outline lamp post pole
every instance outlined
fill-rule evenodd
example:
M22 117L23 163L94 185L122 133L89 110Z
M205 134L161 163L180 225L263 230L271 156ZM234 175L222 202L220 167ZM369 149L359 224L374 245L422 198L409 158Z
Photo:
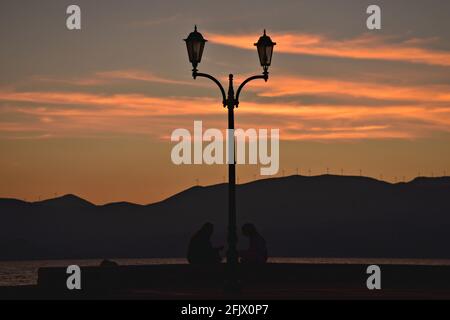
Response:
M228 154L228 206L228 231L227 238L228 242L227 259L227 263L230 265L238 265L237 238L237 223L235 190L236 174L235 159L234 152L235 148L234 125L234 113L235 101L233 83L233 75L229 74L229 84L227 101L228 117L228 132L230 136L228 138L229 147ZM230 140L232 134L232 145Z
M227 241L228 247L227 251L228 281L227 287L232 291L239 290L239 285L236 271L238 263L237 238L236 190L235 142L234 129L235 129L234 116L234 109L239 107L239 97L242 90L247 83L253 80L262 79L267 82L269 73L268 68L271 63L273 48L275 44L266 34L265 30L263 35L256 44L260 61L263 70L263 74L252 76L243 81L238 88L235 95L233 83L233 74L229 74L229 83L227 95L221 83L214 77L208 74L198 72L197 67L201 60L205 43L208 41L196 29L185 39L188 51L189 59L193 66L192 74L193 78L202 77L212 80L219 88L221 92L223 107L228 109L228 160L228 218Z
M228 156L228 217L227 244L228 244L227 257L227 265L238 265L237 238L237 226L236 203L236 174L235 157L234 153L235 145L234 128L235 130L234 113L234 109L239 107L239 96L244 86L250 81L258 79L262 79L267 82L269 74L266 66L262 75L257 75L247 78L239 87L235 97L233 82L233 74L229 74L229 84L227 97L225 95L225 91L221 83L215 78L209 74L201 73L194 67L192 76L195 80L198 77L204 77L209 79L216 83L221 91L223 102L223 106L228 109L228 141L229 145Z

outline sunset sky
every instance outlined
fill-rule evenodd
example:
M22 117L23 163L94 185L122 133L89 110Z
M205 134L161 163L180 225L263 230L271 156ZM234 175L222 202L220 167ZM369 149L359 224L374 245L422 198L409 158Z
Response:
M254 81L244 89L236 116L236 127L241 128L280 128L280 176L294 174L297 167L302 174L322 175L328 169L335 174L359 175L359 169L365 175L391 182L414 179L417 175L440 176L450 172L450 2L446 0L368 1L364 0L222 1L121 1L113 0L41 1L5 0L0 2L0 197L12 197L34 201L72 193L98 204L117 201L148 203L158 201L196 184L206 185L224 182L228 171L225 165L175 166L171 161L171 132L179 127L193 130L193 120L202 120L204 128L226 128L227 118L217 87L208 79L193 80L183 39L192 31L195 23L208 41L199 71L214 74L225 83L228 73L234 73L237 85L246 77L262 72L254 45L264 28L276 44L268 83ZM382 30L370 31L366 28L366 9L369 4L379 4L382 9ZM66 30L66 7L77 3L82 9L82 31ZM237 169L240 184L260 177L258 166L240 165Z

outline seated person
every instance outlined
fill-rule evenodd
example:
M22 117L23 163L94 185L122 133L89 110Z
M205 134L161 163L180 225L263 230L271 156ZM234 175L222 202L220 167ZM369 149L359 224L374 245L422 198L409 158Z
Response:
M214 228L213 224L209 223L205 223L200 230L195 233L192 237L189 244L187 258L190 264L211 264L220 263L222 259L220 255L220 251L224 247L214 248L211 243L211 238Z
M240 262L246 264L262 264L266 263L268 256L267 251L266 242L262 236L258 233L254 225L249 223L247 223L242 226L242 234L249 238L249 248L246 250L240 251Z

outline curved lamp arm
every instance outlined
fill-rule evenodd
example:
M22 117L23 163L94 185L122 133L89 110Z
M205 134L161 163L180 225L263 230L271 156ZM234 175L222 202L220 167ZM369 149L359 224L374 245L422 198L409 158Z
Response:
M268 78L268 74L267 70L264 70L264 72L262 75L258 75L252 76L248 78L244 81L241 84L238 88L237 90L235 102L236 107L238 107L240 94L244 86L249 82L253 80L260 79L262 79L266 81L267 83Z
M222 85L217 79L212 76L208 74L202 73L198 73L197 70L194 69L192 75L195 80L197 76L198 77L204 77L209 79L216 83L220 90L222 95L223 101L223 105L225 108L227 103L225 91Z

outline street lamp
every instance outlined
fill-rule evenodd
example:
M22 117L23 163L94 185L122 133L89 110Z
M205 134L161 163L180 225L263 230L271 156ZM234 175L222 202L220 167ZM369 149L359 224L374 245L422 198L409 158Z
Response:
M261 66L263 67L266 73L268 68L271 64L272 55L273 51L273 48L276 43L272 42L271 38L266 35L266 31L264 28L264 35L259 38L258 42L254 44L257 48Z
M202 34L197 31L197 26L195 26L194 32L190 33L187 39L183 39L186 43L189 58L190 64L191 62L195 70L197 66L201 61L201 59L203 52L205 44L208 41L203 38Z
M207 40L203 38L202 34L197 31L197 25L195 28L184 41L186 42L189 60L193 67L192 74L193 78L204 77L214 81L221 91L223 107L228 109L228 141L233 140L233 144L230 143L228 166L229 181L228 186L228 233L227 235L228 249L226 254L227 258L227 265L230 272L230 276L231 285L237 288L236 267L238 264L237 239L236 212L235 192L236 176L234 150L235 146L234 143L235 139L234 134L234 108L238 108L239 104L239 96L244 86L249 82L256 79L262 79L267 82L269 74L267 69L271 64L273 48L276 45L266 33L266 29L255 45L259 56L260 63L263 68L263 74L252 76L243 81L238 88L235 96L233 85L233 74L229 74L229 82L228 93L226 96L224 88L220 82L214 77L208 74L198 72L197 67L201 60L205 44Z

